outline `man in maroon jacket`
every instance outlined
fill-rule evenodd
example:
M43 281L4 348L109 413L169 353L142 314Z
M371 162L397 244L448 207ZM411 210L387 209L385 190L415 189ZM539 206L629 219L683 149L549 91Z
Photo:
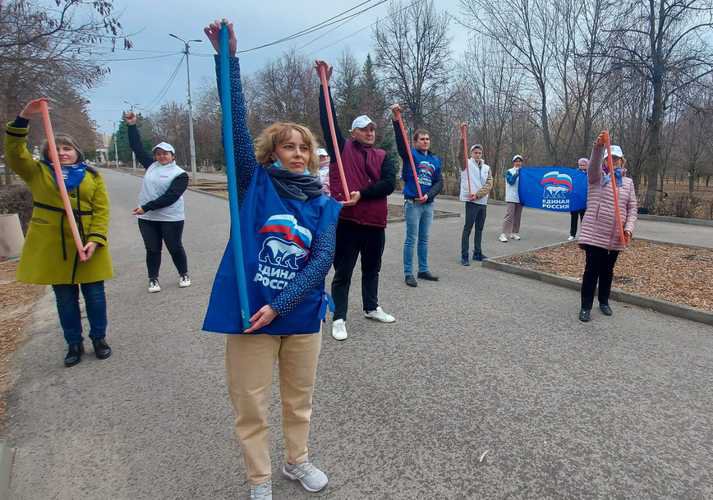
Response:
M344 139L337 123L333 105L331 110L335 125L337 145L333 144L330 131L324 94L320 91L320 117L327 150L334 163L330 166L330 188L332 197L339 201L350 199L344 205L339 218L334 264L335 271L331 291L335 304L332 331L332 336L339 341L348 338L345 324L348 306L348 297L353 271L360 253L362 269L362 297L364 314L368 318L387 323L395 322L394 317L384 312L378 303L378 281L385 241L385 231L387 215L387 198L395 188L396 166L383 149L373 147L376 139L374 122L366 115L359 116L352 122L350 139ZM349 196L345 196L336 163L335 148L340 150L347 185L350 190ZM331 74L331 68L323 61L317 61L318 71L320 65L326 66L327 79Z

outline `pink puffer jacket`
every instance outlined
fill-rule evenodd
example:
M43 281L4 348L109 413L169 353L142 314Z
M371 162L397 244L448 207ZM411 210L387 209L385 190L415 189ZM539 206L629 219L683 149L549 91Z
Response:
M578 240L579 244L596 246L610 250L622 250L626 247L620 240L615 221L612 186L608 183L603 186L601 166L606 147L595 147L592 152L588 169L588 179L589 183L586 212L582 222L580 235ZM622 180L622 186L618 187L618 199L621 218L625 230L630 231L633 235L638 206L633 180L625 176Z

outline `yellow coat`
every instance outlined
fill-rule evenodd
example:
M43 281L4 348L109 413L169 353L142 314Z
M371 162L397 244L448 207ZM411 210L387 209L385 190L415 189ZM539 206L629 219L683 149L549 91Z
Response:
M8 125L5 137L5 163L26 182L32 194L34 206L30 223L17 272L18 281L36 284L65 284L98 282L111 278L113 274L112 264L108 246L109 198L103 179L97 172L87 172L79 186L70 192L70 199L84 243L93 241L98 244L95 253L88 262L80 262L74 240L65 215L60 195L52 170L42 163L33 159L27 147L28 128L21 128Z

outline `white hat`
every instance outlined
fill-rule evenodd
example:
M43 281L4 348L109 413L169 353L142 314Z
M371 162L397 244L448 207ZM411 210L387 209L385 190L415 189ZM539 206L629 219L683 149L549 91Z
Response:
M523 161L523 159L521 155L517 154L513 156L512 161L513 163L517 160Z
M328 152L323 148L318 148L316 151L317 156L329 156Z
M156 149L160 149L169 152L173 153L175 157L175 151L174 147L170 144L165 142L161 142L152 148L153 153Z
M613 157L617 157L622 158L624 157L623 152L620 146L616 145L611 145L611 153ZM609 153L605 151L604 158L607 158L608 154Z
M366 115L361 115L356 117L352 123L350 131L352 131L355 129L361 129L366 127L370 124L375 123Z
M469 152L471 152L471 154L474 149L480 149L482 152L483 148L482 145L478 143L476 143L470 147Z

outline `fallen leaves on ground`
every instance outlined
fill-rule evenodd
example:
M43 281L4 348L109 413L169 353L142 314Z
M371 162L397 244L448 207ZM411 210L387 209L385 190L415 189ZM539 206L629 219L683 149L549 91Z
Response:
M620 254L614 270L614 287L630 293L661 299L703 310L713 313L713 249L698 248L634 239L628 249ZM502 258L499 261L525 268L577 279L581 282L585 261L584 251L574 242Z
M23 337L22 333L29 320L31 308L44 290L44 286L30 285L15 281L15 273L17 262L11 261L0 262L0 421L4 418L6 403L3 396L9 387L9 365L10 357Z

